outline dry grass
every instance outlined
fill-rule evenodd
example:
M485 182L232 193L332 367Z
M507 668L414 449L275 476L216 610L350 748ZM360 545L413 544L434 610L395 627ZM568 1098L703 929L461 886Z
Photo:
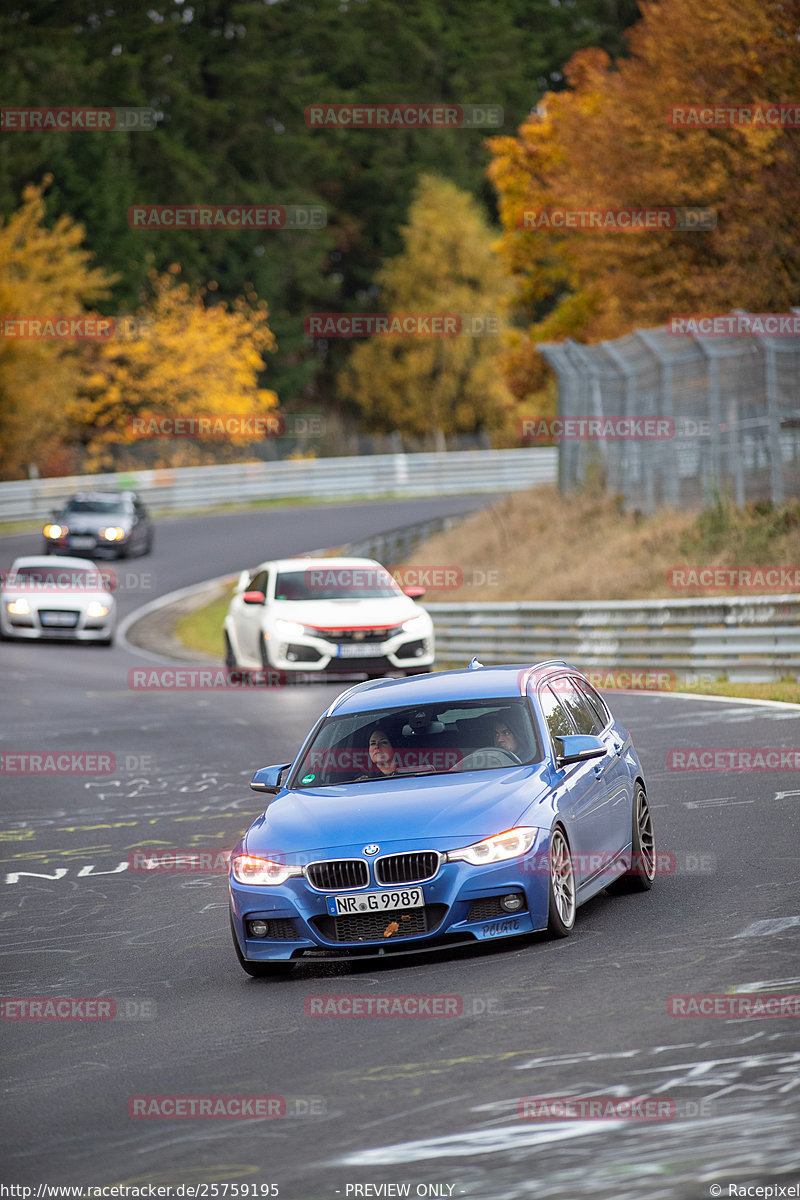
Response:
M455 567L463 573L464 585L454 589L428 589L424 602L457 602L515 600L578 601L742 594L742 588L732 587L713 590L674 588L668 578L669 568L767 566L800 567L800 506L796 502L777 509L765 504L740 511L722 505L702 515L663 510L650 519L638 513L621 513L618 499L592 490L561 497L554 485L518 492L421 545L404 566ZM764 588L759 593L787 591L786 587Z

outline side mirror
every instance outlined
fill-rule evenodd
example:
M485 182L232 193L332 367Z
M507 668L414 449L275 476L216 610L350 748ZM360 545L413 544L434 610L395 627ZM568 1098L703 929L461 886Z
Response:
M245 604L262 605L265 603L265 593L258 591L243 592L242 599Z
M416 586L410 586L403 589L407 596L414 600L419 600L423 598L426 593L426 589L424 587Z
M275 795L281 790L283 773L289 770L291 763L268 766L260 769L255 772L250 785L253 791Z
M556 736L553 740L556 753L556 765L558 769L566 765L585 761L606 756L607 751L606 747L600 738L592 735L568 735L560 738Z

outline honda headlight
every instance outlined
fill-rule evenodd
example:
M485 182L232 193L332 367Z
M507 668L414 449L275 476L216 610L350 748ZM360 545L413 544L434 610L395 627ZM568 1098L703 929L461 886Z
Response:
M231 860L231 868L234 879L241 884L260 886L274 886L282 884L290 877L302 875L302 867L292 866L248 855L238 855Z
M421 634L427 628L428 622L428 618L423 615L417 615L403 622L402 627L403 631L408 632L416 632Z
M491 864L504 861L527 854L534 845L538 830L530 827L518 827L490 837L466 847L448 851L445 856L447 861L464 861L473 865Z
M274 629L276 636L283 638L289 639L303 636L307 629L302 624L285 620L279 619L275 621Z

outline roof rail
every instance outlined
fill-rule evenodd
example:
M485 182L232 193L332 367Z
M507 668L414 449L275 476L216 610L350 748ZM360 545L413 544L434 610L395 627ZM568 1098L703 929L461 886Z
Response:
M559 658L552 658L554 659L544 660L536 664L530 669L535 669L555 665L560 665L569 666L565 659Z

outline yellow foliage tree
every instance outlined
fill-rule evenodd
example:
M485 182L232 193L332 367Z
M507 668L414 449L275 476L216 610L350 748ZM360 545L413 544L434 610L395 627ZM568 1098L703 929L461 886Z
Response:
M206 298L216 285L193 289L177 278L181 269L174 263L166 273L151 272L152 300L141 307L131 325L134 334L93 346L93 369L84 382L83 395L71 412L74 427L84 442L90 470L132 466L141 461L132 451L127 457L120 449L140 441L131 418L144 415L179 417L263 417L278 405L276 392L258 387L258 376L265 366L263 354L275 348L275 339L268 326L268 306L252 292L236 300L230 308L225 304L208 305ZM148 452L147 461L156 465L189 465L241 458L241 448L253 440L248 431L203 441L158 440Z
M56 474L72 467L64 448L68 408L79 391L84 350L79 342L14 336L17 318L45 319L83 316L87 304L106 296L113 279L99 269L89 267L90 254L82 248L83 227L63 215L51 230L44 225L45 209L43 195L52 178L47 175L40 184L25 187L21 207L6 220L0 217L0 319L4 323L0 343L0 472L5 479L23 478L32 464L43 474Z
M698 10L695 0L642 2L642 19L630 33L630 57L612 65L604 51L580 51L566 67L569 90L547 95L517 136L492 139L493 160L489 173L497 189L504 230L500 253L518 285L518 300L531 320L528 345L518 345L506 360L507 376L517 396L541 386L546 370L534 342L574 337L581 341L598 341L664 322L672 313L723 312L739 307L757 311L786 312L800 294L800 258L796 236L800 191L800 143L796 131L767 126L702 128L671 125L667 113L674 105L754 105L796 101L800 91L800 56L797 52L798 0L709 0ZM520 229L523 210L644 207L703 206L716 211L717 227L709 232Z
M513 403L497 365L500 337L462 335L454 337L375 337L356 346L339 381L342 394L357 405L370 428L380 431L397 431L414 435L433 433L440 442L444 434L489 430L502 426ZM493 248L493 236L474 200L451 183L431 176L421 177L403 234L404 252L386 263L375 276L381 290L381 310L392 314L433 313L499 315L510 285Z

